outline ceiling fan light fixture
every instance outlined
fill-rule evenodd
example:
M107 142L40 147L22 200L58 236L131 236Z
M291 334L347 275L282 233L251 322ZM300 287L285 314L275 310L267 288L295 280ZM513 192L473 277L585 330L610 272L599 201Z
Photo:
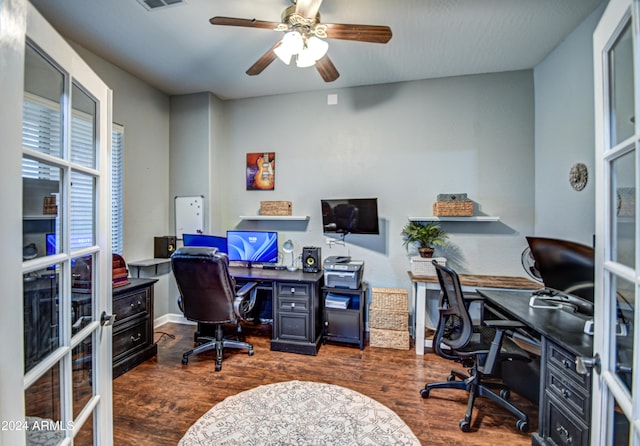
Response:
M292 56L299 53L303 48L304 44L302 36L298 31L292 31L285 34L281 41L281 43L278 47L273 50L274 52L285 64L289 64Z
M297 55L296 62L296 66L301 68L308 67L315 65L316 61L316 59L311 55L309 50L308 49L304 49Z
M328 44L326 41L314 36L307 39L306 50L310 52L311 57L315 60L319 60L327 53L328 49Z

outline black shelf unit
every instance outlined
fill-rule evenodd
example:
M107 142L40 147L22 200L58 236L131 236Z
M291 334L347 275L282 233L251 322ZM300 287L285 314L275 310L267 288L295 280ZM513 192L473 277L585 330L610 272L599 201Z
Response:
M366 298L367 285L363 282L358 289L352 289L328 287L322 287L323 323L323 342L330 341L358 344L362 351L364 348L364 341L365 321L364 306ZM347 309L329 308L325 305L326 296L330 293L351 298Z

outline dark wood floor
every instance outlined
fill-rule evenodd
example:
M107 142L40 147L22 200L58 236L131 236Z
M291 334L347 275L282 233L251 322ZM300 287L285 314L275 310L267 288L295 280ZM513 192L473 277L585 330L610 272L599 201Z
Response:
M443 381L453 364L434 355L417 356L414 350L398 350L366 347L362 352L357 346L338 344L322 345L317 356L272 352L269 347L271 325L261 325L245 328L246 340L254 344L255 353L252 357L243 351L226 350L222 370L215 373L212 352L192 357L186 367L181 364L182 353L193 346L194 325L166 324L157 329L155 336L158 346L158 355L117 378L113 381L114 427L114 445L176 445L187 429L211 407L226 397L260 385L290 380L324 382L343 386L367 395L395 411L407 424L424 445L531 445L530 434L521 434L515 427L515 418L483 398L476 403L471 432L462 434L457 423L463 416L466 406L466 392L451 390L433 391L429 399L423 399L419 392L426 382ZM512 400L529 414L532 430L537 430L537 407L513 393Z

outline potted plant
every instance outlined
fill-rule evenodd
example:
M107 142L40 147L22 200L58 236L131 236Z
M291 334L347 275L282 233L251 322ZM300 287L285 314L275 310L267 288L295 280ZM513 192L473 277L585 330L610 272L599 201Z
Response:
M414 221L409 221L402 230L401 234L403 237L403 245L408 248L411 243L418 243L418 250L421 257L429 258L433 256L435 246L444 246L448 237L447 233L439 226L438 222L430 222L426 224Z

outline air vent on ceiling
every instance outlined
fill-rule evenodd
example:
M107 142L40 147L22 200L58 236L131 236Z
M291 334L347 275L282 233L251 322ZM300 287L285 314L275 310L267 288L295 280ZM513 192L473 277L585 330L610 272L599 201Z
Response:
M167 7L175 6L183 4L186 4L186 0L138 0L139 3L148 10L155 10Z

